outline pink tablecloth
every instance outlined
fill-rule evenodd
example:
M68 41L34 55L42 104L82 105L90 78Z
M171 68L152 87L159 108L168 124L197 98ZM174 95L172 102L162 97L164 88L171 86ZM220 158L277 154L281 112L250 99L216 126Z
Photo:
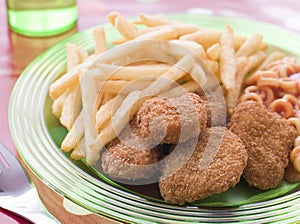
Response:
M0 141L9 148L12 152L17 153L10 133L8 122L8 107L10 95L15 83L22 71L31 60L43 51L65 37L74 33L106 22L106 16L109 11L117 11L127 17L135 17L139 12L154 13L194 13L210 15L221 15L231 17L250 19L277 25L296 32L300 32L300 5L298 0L241 0L237 1L229 0L173 0L171 1L165 0L78 0L78 4L79 16L77 26L73 29L66 33L55 37L47 38L35 38L25 37L12 32L7 27L5 2L0 0L0 100ZM16 223L5 215L0 212L0 223Z

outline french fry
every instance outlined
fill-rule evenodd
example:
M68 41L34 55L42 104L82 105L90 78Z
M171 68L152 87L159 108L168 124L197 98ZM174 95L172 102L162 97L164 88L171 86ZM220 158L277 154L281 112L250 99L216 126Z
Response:
M246 67L247 71L247 72L252 71L245 80L245 84L249 85L251 82L252 84L255 79L256 81L256 77L254 76L257 76L256 72L259 68L258 67L266 58L266 54L262 51L260 51L256 53L249 57L249 61Z
M83 137L84 135L84 127L83 112L81 111L79 115L75 121L72 127L67 134L61 145L62 150L66 152L68 152L75 148Z
M56 99L64 93L69 88L73 86L77 86L79 82L79 70L77 67L73 69L69 72L62 76L50 85L49 90L49 94L52 99Z
M256 49L256 53L258 51L266 51L268 48L268 44L264 43L266 42L261 42L257 50Z
M66 50L67 52L67 71L71 71L76 65L80 64L80 59L76 51L77 51L77 46L73 44L67 44Z
M97 110L103 105L104 93L100 90L97 96L96 101L96 108ZM103 85L101 81L101 84L99 88L96 87L96 89L101 89L102 84ZM100 83L99 82L97 83L96 84L96 85Z
M90 158L90 155L95 151L100 151L103 146L101 144L98 138L98 132L96 128L95 118L96 110L96 101L98 93L95 84L94 76L86 73L82 76L80 86L81 86L82 98L82 103L83 117L85 129L84 131L85 135L85 144L86 156ZM99 154L98 157L96 158L99 158Z
M70 71L75 67L83 62L88 56L88 52L79 45L69 44L67 44L67 71Z
M98 80L103 80L107 79L112 80L117 80L130 81L138 78L145 77L149 77L150 80L161 75L167 71L169 68L170 70L170 65L166 64L147 65L125 66L117 66L109 64L100 63L96 63L90 68L99 68L104 74L108 74L108 76L99 75L95 77L97 81Z
M168 40L177 39L178 35L179 34L175 31L176 30L172 28L168 28L166 29L161 29L155 30L152 32L148 32L138 36L133 40Z
M278 51L274 51L276 52L271 53L258 68L260 70L265 70L268 64L270 64L270 63L279 59L281 59L286 55L283 53Z
M186 24L174 23L176 24L158 26L145 29L138 30L138 32L135 37L135 39L164 39L162 40L176 39L181 36L189 34L195 32L200 29L198 28L200 27L190 24ZM130 39L123 38L117 40L112 43L116 44L120 44L130 40ZM169 31L162 35L163 30L169 30ZM176 37L175 35L176 32ZM175 38L170 38L173 37Z
M148 88L157 78L158 77L152 77L151 79L151 76L146 76L148 77L144 77L138 78L127 83L118 93L118 94L123 95L127 95L136 90L144 90Z
M118 39L114 40L113 39L112 44L116 45L120 45L128 41L130 41L124 38L120 38Z
M107 120L110 119L111 115L117 110L126 96L122 95L117 95L117 96L110 100L100 107L96 114L96 126L97 130L99 130L103 128L106 123Z
M241 46L242 46L246 39L246 37L241 35L238 35L238 34L234 36L234 46L236 52Z
M120 13L119 13L115 11L111 12L107 15L108 22L109 21L114 27L115 25L115 19L120 16L121 16Z
M120 94L127 95L131 92L135 90L139 90L144 89L152 83L156 78L155 76L152 76L153 80L149 79L149 77L148 77L145 79L140 79L134 80L134 86L131 87L133 88L126 87L128 88L124 88L124 87L129 85L131 81L119 80L111 80L105 81L105 82L101 90L102 92L112 94Z
M138 79L133 80L129 82L120 90L118 94L127 95L132 92L136 90L143 90L147 88L152 84L157 77L152 77L154 79L151 79L151 75L147 77L142 77Z
M205 83L207 79L206 78L206 73L201 66L197 63L196 62L193 66L192 71L191 69L190 76L191 76L193 80L195 80L198 85L201 86Z
M166 65L166 64L158 62L159 61L151 60L143 60L141 61L136 61L131 63L126 66L126 67L131 66L139 66L148 65L152 65L149 67L152 67L154 65Z
M237 70L235 88L228 89L225 100L226 100L226 105L228 114L231 115L233 112L234 107L237 105L239 96L241 91L242 85L244 78L247 73L249 68L247 67L247 63L248 65L250 59L246 57L238 57L236 63L236 72Z
M84 158L86 156L85 151L86 151L85 148L85 138L83 137L80 141L74 148L74 149L71 154L70 157L75 160L80 160Z
M192 24L190 24L174 23L174 24L158 26L145 29L143 29L139 30L139 35L145 34L146 33L153 32L158 30L167 29L171 29L175 31L178 35L179 37L185 35L193 33L201 29L197 26Z
M192 24L188 24L174 23L176 24L168 25L165 27L169 27L175 30L178 35L178 37L189 34L193 33L201 29L197 26ZM162 27L161 27L159 28L164 28Z
M221 37L222 33L216 30L213 30L205 28L200 28L199 30L193 33L187 34L180 37L179 39L188 40L197 42L202 45L205 49L207 49L213 45L219 42ZM234 38L234 49L239 49L243 43L244 43L246 38L243 36L239 35L235 35Z
M71 129L74 122L74 121L79 114L81 109L81 92L79 87L78 86L76 87L68 90L66 97L64 98L64 102L61 113L60 119L60 123L66 127L69 131Z
M133 92L132 92L123 100L121 105L120 106L115 112L112 117L112 124L114 131L117 135L121 133L122 129L128 124L138 109L135 105L142 97L142 91L135 91Z
M258 51L258 52L254 54L249 57L249 62L247 66L248 67L248 71L250 71L256 68L266 59L266 55L265 52L261 51Z
M237 59L237 80L236 84L240 90L243 83L244 79L246 75L249 70L249 68L247 68L247 63L248 65L250 60L251 62L251 58L242 57Z
M140 13L137 20L134 21L135 24L141 24L145 25L149 27L159 26L171 24L175 23L177 22L171 21L169 20L164 17L163 16L162 14L156 15L149 15L144 13Z
M122 16L120 15L118 15L115 19L114 21L114 25L115 27L123 37L127 40L128 40L132 39L138 35L138 31L136 27Z
M100 85L102 86L101 91L101 92L107 94L118 94L123 87L127 84L128 84L128 81L124 80L108 80L103 82L105 83Z
M234 52L234 44L233 31L231 27L226 25L225 30L224 30L220 39L221 50L220 55L220 77L224 85L227 90L235 87L236 67L235 57Z
M188 82L187 82L181 85L182 88L187 92L194 92L200 89L200 86L194 81L190 81ZM177 98L178 97L181 95L177 94ZM173 96L174 98L176 94L173 94Z
M176 79L176 83L173 84L175 85L179 85L177 84L181 85L192 80L193 80L190 75L191 74L187 74L185 75L177 80Z
M72 88L72 86L76 86L78 85L80 76L86 71L87 71L90 65L96 60L98 56L96 55L91 55L86 58L84 62L73 68L72 70L61 76L50 85L49 90L49 94L52 99L56 99L57 98L62 94L69 88Z
M113 93L103 93L103 99L102 104L104 104L112 99L117 95Z
M221 84L221 81L219 69L219 65L218 61L211 60L207 59L208 60L204 60L207 65L215 76L219 81Z
M167 91L174 82L182 77L187 73L189 73L190 70L195 61L190 55L188 55L184 57L179 61L165 73L163 74L159 77L150 85L143 91L143 95L146 96L151 96L156 95L164 91Z
M211 47L210 47L207 49L206 54L209 59L217 61L219 58L221 50L220 44L218 43L213 44Z
M237 68L236 83L236 87L234 88L229 90L226 96L226 102L229 115L230 114L231 114L238 101L238 99L245 76L248 72L255 68L264 60L266 56L264 52L260 51L248 57L239 57L237 60Z
M63 106L65 98L66 98L67 94L67 92L65 92L65 93L61 95L56 99L53 102L52 107L51 105L52 111L52 113L58 118L62 117L61 116Z
M181 36L179 39L186 40L194 41L200 44L206 49L207 49L214 44L218 42L221 36L221 33L217 31L205 28L202 29L193 33Z
M145 58L145 53L149 53L151 49L151 47L156 45L157 43L153 41L147 40L142 40L140 41L136 41L126 44L128 45L123 45L115 46L113 50L107 51L99 57L98 55L94 56L92 63L88 64L90 67L93 63L98 64L96 63L101 63L119 65L127 65L131 63L129 62L140 61L144 56ZM130 61L128 60L128 56L130 56Z
M238 50L236 53L236 55L237 57L242 56L249 56L257 50L261 44L263 39L262 35L256 34L254 34L254 35L246 39L244 43L242 45Z
M171 89L167 91L160 94L160 96L172 98L170 97L179 97L184 94L188 92L194 92L200 88L196 81L192 81L194 80L187 82L181 85L178 85Z
M105 35L104 28L102 27L98 27L94 29L93 34L95 45L95 54L99 54L105 52L108 48Z
M191 41L183 40L179 40L175 39L177 40L171 40L169 41L170 43L179 45L189 50L193 53L199 57L204 58L206 57L205 51L203 47L199 44L195 42Z

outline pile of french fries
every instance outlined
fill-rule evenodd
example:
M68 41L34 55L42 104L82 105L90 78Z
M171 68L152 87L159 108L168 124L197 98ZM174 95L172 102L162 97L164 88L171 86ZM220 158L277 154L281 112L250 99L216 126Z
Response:
M227 112L231 113L238 101L245 75L253 72L265 63L277 59L272 55L266 55L267 45L263 41L263 37L257 34L247 37L235 34L233 29L228 25L222 30L215 30L170 20L161 15L149 15L141 13L135 21L129 21L117 12L113 12L108 15L108 20L121 35L120 39L114 41L115 47L109 49L104 27L95 28L93 34L95 45L95 52L89 55L81 46L67 44L67 72L54 81L50 87L49 92L50 96L53 100L52 110L54 114L69 131L61 145L62 150L67 152L72 151L71 157L76 160L86 158L87 163L93 164L100 159L100 152L103 147L117 136L133 117L142 103L146 100L156 95L162 95L170 97L177 97L187 92L192 92L205 88L211 90L221 87L226 101Z

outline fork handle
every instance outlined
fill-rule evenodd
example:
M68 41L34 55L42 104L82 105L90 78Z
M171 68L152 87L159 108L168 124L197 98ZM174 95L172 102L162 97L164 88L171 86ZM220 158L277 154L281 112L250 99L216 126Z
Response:
M6 215L9 219L13 219L13 223L12 221L11 224L34 224L34 223L22 216L18 214L8 210L1 207L0 208L0 215L1 217L1 212L5 217ZM5 221L8 222L8 221L9 220Z

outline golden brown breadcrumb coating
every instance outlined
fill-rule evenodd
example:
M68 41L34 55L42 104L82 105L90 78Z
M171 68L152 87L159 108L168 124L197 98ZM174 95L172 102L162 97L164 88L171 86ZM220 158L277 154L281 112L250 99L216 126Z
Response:
M130 124L130 130L128 127L122 132L120 136L109 143L106 150L102 155L101 159L103 172L113 178L119 178L129 180L134 180L142 178L148 178L154 175L157 170L157 164L159 157L159 153L156 147L152 147L146 140L140 137L139 133L139 129L136 123L135 117Z
M194 149L189 158L185 158L187 153L183 148L190 148L193 143L193 139L181 144L182 148L181 150L175 150L166 158L162 176L159 182L160 193L166 202L174 204L182 204L204 198L216 193L224 192L238 183L242 174L247 161L247 152L241 140L234 134L226 128L216 127L208 128L203 132L200 135L199 139L196 139L196 144L194 145ZM180 167L177 167L179 163L184 165Z
M138 124L139 125L142 137L151 137L155 142L159 141L160 143L171 144L175 144L179 142L183 142L195 137L206 127L207 117L207 110L203 101L197 94L189 93L177 98L155 97L145 101L139 109L137 114Z
M226 126L227 120L227 116L225 100L223 96L216 92L211 91L208 91L201 93L200 97L204 100L204 103L208 112L207 119L207 126L210 127Z
M243 176L250 186L256 187L263 190L274 188L280 184L284 176L284 171L288 164L288 158L297 134L295 128L287 122L287 120L281 117L277 113L268 111L265 106L253 101L247 101L239 104L235 109L229 125L231 131L240 137L244 144L247 150L249 158Z

